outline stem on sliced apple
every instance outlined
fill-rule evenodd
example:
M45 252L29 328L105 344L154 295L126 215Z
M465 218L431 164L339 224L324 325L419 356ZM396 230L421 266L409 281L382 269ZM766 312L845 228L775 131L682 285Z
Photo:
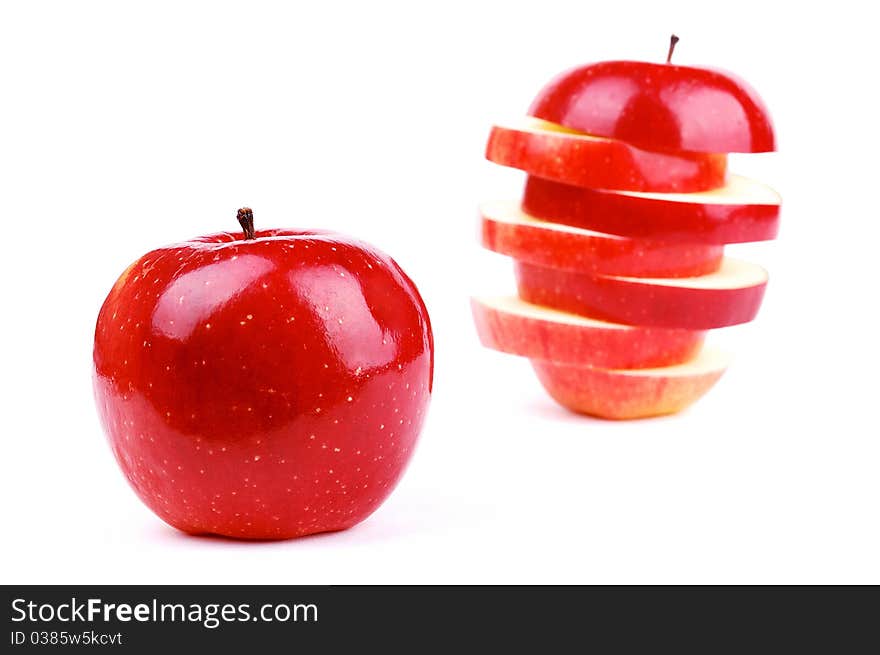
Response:
M667 64L671 63L671 58L676 45L680 38L673 33L670 38L670 43L666 62Z
M237 219L244 232L245 240L250 240L255 239L254 223L253 212L251 208L246 207L238 210L237 215Z

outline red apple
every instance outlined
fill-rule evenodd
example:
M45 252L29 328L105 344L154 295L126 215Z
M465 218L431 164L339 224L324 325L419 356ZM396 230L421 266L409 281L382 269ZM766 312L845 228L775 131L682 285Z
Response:
M473 316L481 342L486 347L516 355L559 362L610 368L643 368L669 365L683 362L694 356L700 348L705 334L699 331L635 327L600 321L527 303L515 297L496 298L474 298L471 302Z
M701 330L727 326L747 322L754 318L761 304L767 281L766 271L759 266L726 257L717 273L689 278L645 278L610 276L595 276L517 262L515 269L520 296L526 301L603 320L634 325Z
M395 487L409 461L425 416L432 385L433 343L428 314L415 286L391 258L368 245L336 233L287 230L253 230L249 211L241 210L245 234L220 233L154 250L133 263L113 286L98 316L94 348L94 387L100 417L116 459L137 495L164 521L185 532L253 539L287 538L348 528L370 515Z
M481 244L488 249L533 264L586 273L646 277L682 277L702 275L716 271L720 266L724 246L711 244L667 243L637 239L630 239L536 219L521 211L515 202L497 202L481 205Z
M486 158L498 164L512 167L543 178L581 187L636 191L671 192L686 192L706 190L724 186L727 158L722 154L674 154L649 152L637 149L619 141L576 133L553 124L535 119L525 119L514 125L497 125L492 128L486 150Z
M769 187L743 177L730 176L723 187L712 191L672 194L604 191L577 187L530 176L527 180L522 202L523 211L542 219L628 237L679 243L722 244L767 240L775 237L779 227L780 197Z
M541 90L528 110L528 114L582 132L623 141L640 148L653 151L718 153L771 151L775 149L774 133L770 117L760 97L748 84L733 74L713 69L632 61L606 61L578 67L560 74Z
M631 419L644 418L678 412L695 402L711 388L727 368L730 359L717 351L706 349L690 361L678 365L661 368L633 370L610 370L558 363L535 359L531 362L540 381L552 398L572 411L608 419Z

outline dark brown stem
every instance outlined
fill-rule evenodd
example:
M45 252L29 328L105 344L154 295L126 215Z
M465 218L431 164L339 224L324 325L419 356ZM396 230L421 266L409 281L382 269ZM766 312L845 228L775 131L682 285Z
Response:
M244 234L246 240L251 240L255 238L254 223L253 213L252 209L246 207L238 210L237 215L237 219L243 230Z
M670 44L667 56L666 64L671 63L671 59L676 45L680 38L673 33L670 38Z

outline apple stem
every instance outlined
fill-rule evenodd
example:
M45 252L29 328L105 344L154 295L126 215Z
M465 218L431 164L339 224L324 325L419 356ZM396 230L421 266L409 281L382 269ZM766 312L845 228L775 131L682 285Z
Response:
M670 43L666 62L667 64L671 63L671 59L676 45L680 38L673 33L670 38Z
M246 207L238 210L237 215L237 219L244 232L245 241L255 239L254 223L253 212L251 208Z

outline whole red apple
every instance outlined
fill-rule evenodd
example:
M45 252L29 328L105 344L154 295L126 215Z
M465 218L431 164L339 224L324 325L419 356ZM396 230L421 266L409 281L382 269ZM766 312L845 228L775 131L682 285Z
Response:
M137 495L163 520L182 531L252 539L288 538L351 527L371 514L393 490L410 459L426 413L432 387L433 339L427 310L414 284L391 258L363 242L326 231L254 230L251 211L238 212L244 233L219 233L151 251L129 266L110 291L97 320L94 349L94 387L100 417L116 459Z

